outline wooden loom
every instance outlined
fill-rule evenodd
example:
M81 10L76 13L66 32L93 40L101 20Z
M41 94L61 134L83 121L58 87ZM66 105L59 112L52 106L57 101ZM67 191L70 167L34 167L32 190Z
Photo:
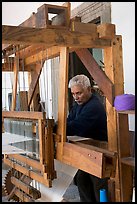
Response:
M49 187L52 187L52 180L56 178L56 171L54 168L54 158L64 163L83 170L92 174L100 178L110 177L110 201L129 201L131 194L132 179L129 179L127 188L120 177L122 171L121 162L121 155L128 156L129 156L128 133L128 126L127 115L124 115L124 132L126 133L127 147L121 154L119 147L119 141L121 130L118 124L119 115L113 106L114 97L124 93L123 74L122 43L122 37L115 34L115 24L105 24L97 25L90 23L86 24L70 18L70 3L68 2L60 6L45 4L39 8L33 15L19 26L2 26L2 36L4 64L2 66L2 71L9 71L13 70L15 78L12 96L12 107L11 111L2 111L2 119L9 118L23 120L28 119L34 121L38 121L39 141L39 146L40 162L36 161L25 156L13 154L14 155L5 155L4 162L14 169L31 178ZM75 52L105 95L106 99L106 104L108 131L108 143L90 140L81 142L66 142L66 131L68 75L69 52ZM34 98L38 92L38 82L43 64L38 62L38 59L45 61L48 59L52 59L57 56L60 56L59 78L58 113L58 123L57 134L53 134L53 120L46 119L46 113L34 111L15 111L16 104L17 84L17 78L18 72L21 71L22 61L24 59L24 71L34 72L30 82L28 94L28 100L27 109L30 110L35 103ZM104 52L104 64L105 68L104 73L100 68L87 48L101 48ZM24 184L19 184L17 180L13 184L19 188L15 188L14 193L21 199L25 197L28 202L34 199L27 196L31 194L29 187L24 190L25 194L23 197L20 189L24 189ZM9 70L8 58L11 54L15 55ZM126 174L131 178L132 174L131 169L126 166ZM57 14L52 21L47 18L49 13ZM18 161L28 165L31 169L21 165ZM16 62L19 58L19 69L18 71ZM56 144L54 147L54 141Z

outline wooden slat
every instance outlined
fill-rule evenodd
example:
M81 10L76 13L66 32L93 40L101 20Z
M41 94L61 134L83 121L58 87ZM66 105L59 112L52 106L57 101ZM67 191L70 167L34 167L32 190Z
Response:
M78 56L91 75L98 85L99 87L107 98L112 105L113 103L114 98L113 93L113 83L111 81L99 66L88 49L79 49L75 51Z
M10 193L11 194L8 194L7 200L9 201L13 196L15 191L17 188L18 187L14 186ZM20 180L23 180L25 176L26 175L22 175L20 178ZM29 180L31 180L30 178Z
M14 61L14 71L13 69L14 73L14 80L12 94L12 100L11 107L11 111L15 111L16 107L16 103L17 99L16 101L17 95L17 83L19 68L19 63L18 65L19 56L15 56Z
M56 179L56 173L54 167L54 150L55 152L53 141L53 134L52 136L53 130L54 120L52 119L48 119L47 122L47 127L45 129L45 154L47 169L47 171L46 171L49 177L47 178L50 178L52 181L55 177Z
M110 40L102 39L95 38L92 34L83 34L75 32L71 32L67 30L56 29L38 28L34 28L15 26L11 26L3 25L2 28L2 43L27 44L29 45L34 44L44 44L48 46L52 46L59 45L57 46L77 47L91 47L89 48L95 47L95 48L104 46L110 46Z
M20 91L19 93L20 107L20 111L28 111L28 92L26 91Z
M125 164L125 162L123 162L123 158L128 157L130 157L130 138L129 129L128 118L128 114L118 113L117 114L118 132L118 144L119 158L119 162L120 168L119 166L120 172L119 171L120 177L120 182L121 190L120 188L121 196L121 201L126 202L130 201L131 191L133 183L132 173L132 166ZM128 182L128 186L127 184Z
M77 145L69 143L64 143L63 154L63 158L62 162L87 172L100 178L102 177L103 153L94 151L95 150L86 149L88 148L81 147Z
M41 195L40 191L35 188L34 187L27 184L26 184L19 179L16 178L12 176L11 179L11 183L16 186L16 187L20 189L30 196L34 199L37 199L41 197Z
M69 56L69 52L67 47L61 47L60 52L60 59L59 76L59 89L58 102L59 100L58 107L58 120L57 135L60 135L61 137L61 142L59 143L57 143L57 159L61 160L62 159L63 151L63 144L66 140L66 127L67 109L67 105L68 81L68 70Z
M45 150L46 152L45 147L45 128L44 121L42 120L38 120L38 127L39 141L39 151L40 163L44 165L46 161L45 158Z
M127 114L122 114L118 113L117 115L118 131L118 146L119 156L120 158L125 157L131 156L130 155L130 138L129 131L128 116Z
M115 36L112 41L112 46L109 48L105 48L104 51L104 60L105 72L114 85L114 93L113 91L114 96L123 94L124 92L124 85L123 80L124 82L123 75L123 70L122 45L122 40L121 36ZM117 151L117 118L115 109L106 98L106 106L108 126L108 141L109 149L113 151Z
M45 179L47 178L42 176L44 175L41 175L31 170L26 167L20 165L15 162L14 162L7 158L4 158L4 163L20 172L29 177L47 186L47 187L51 187L52 185L52 181L49 179Z
M88 149L93 150L99 152L101 152L105 155L111 157L115 157L116 156L116 152L110 151L107 149L106 149L99 147L89 144L85 141L76 141L78 142L73 142L73 144L80 145L78 146L84 147Z
M37 161L28 157L22 155L16 154L12 154L8 155L8 158L18 160L29 166L31 166L31 167L40 171L42 171L42 164L41 166L40 162Z
M19 199L23 202L35 202L35 199L34 199L27 195L25 193L18 189L15 189L15 192L14 192L17 197L19 197Z
M113 39L113 38L115 35L115 25L113 24L108 23L105 23L98 25L97 28L98 33L100 38L109 39Z
M38 120L45 119L46 115L46 113L44 112L35 112L31 111L33 112L29 111L2 111L2 117L4 118L8 118L23 119Z
M87 33L91 34L95 36L95 38L98 38L97 27L97 25L92 23L84 23L75 21L71 21L71 23L70 27L71 31L83 33Z
M105 72L114 85L114 98L116 95L120 95L124 93L123 66L122 47L122 37L120 36L115 35L111 43L111 47L107 48L104 48L104 60ZM118 138L117 119L116 111L115 109L106 98L106 105L107 119L108 139L108 149L112 151L118 151L118 142L117 144ZM117 202L119 202L121 199L120 190L120 186L119 167L119 160L117 160L116 167L115 186L116 197L115 197Z
M120 187L121 198L121 202L130 202L131 200L132 193L133 183L133 171L132 167L126 164L122 163L121 162L120 175L120 183L121 189Z
M39 79L41 72L44 62L42 63L40 63L35 65L35 69L33 70L35 70L33 75L32 78L31 82L29 86L28 97L28 106L29 108L32 101L34 95L35 89L39 81Z

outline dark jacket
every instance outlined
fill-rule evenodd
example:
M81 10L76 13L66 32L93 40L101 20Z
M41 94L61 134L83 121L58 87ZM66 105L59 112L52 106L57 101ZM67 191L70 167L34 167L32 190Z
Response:
M99 99L98 98L98 97L93 94L92 94L91 98L85 103L81 105L78 105L76 102L69 114L67 120L67 136L75 135L83 137L94 138L92 139L98 140L107 141L107 119L105 110L103 105Z

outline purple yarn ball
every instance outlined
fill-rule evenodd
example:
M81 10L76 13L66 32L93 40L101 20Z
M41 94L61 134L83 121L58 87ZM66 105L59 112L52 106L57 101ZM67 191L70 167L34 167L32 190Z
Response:
M115 107L117 111L132 110L136 109L135 108L135 95L131 94L122 94L124 95L119 95L115 97L114 103L114 107Z

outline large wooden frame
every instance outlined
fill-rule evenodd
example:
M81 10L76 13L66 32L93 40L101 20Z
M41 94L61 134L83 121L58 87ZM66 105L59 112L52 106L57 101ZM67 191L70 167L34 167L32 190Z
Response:
M16 58L19 57L19 64L21 65L23 59L25 64L24 69L31 72L30 65L33 66L36 72L34 77L30 84L28 98L28 106L30 106L34 96L34 92L42 69L42 65L38 64L38 59L42 59L44 61L47 59L51 59L60 55L59 81L59 90L60 90L58 98L59 103L58 110L58 123L57 134L54 135L57 146L56 147L56 158L64 163L68 164L81 169L101 178L108 176L115 181L115 197L113 201L121 201L121 192L118 155L119 153L117 141L118 139L117 114L113 104L115 96L124 93L122 47L122 36L115 34L115 24L104 24L100 25L90 24L85 24L75 21L75 19L70 19L70 3L68 2L63 5L64 12L63 16L66 15L66 22L62 24L60 13L56 10L55 11L57 14L55 22L59 22L52 27L52 22L47 21L47 13L51 5L44 5L38 9L38 12L32 16L19 26L2 26L2 43L8 43L8 45L3 44L3 55L5 63L1 66L3 71L14 71L15 79L15 83L13 91L13 96L12 111L15 110L16 87L17 79ZM103 144L97 141L96 144L91 140L87 143L76 142L68 143L66 140L66 128L67 106L67 96L68 72L69 52L75 51L78 56L91 75L96 81L99 87L103 92L106 97L106 106L108 130L108 144ZM87 48L99 48L103 49L105 71L102 71ZM43 150L44 148L42 128L42 118L38 119L39 112L32 116L39 120L40 131L41 139L40 137L41 145L40 162L44 167L43 157L46 158L46 154ZM19 112L18 113L12 112L9 113L5 112L2 113L3 118L12 116L20 118L31 118L32 113L28 111L27 113ZM15 52L16 56L14 62L9 68L7 59L9 55L13 54L17 44L18 48ZM23 156L15 155L4 159L9 165L17 169L21 169L11 163L8 159L12 157L24 160ZM52 165L48 171L49 178L54 179L55 177L54 167ZM49 152L47 153L52 155L50 157L53 163L53 153ZM58 6L52 6L52 9L61 9ZM48 133L52 135L52 126ZM37 176L32 176L32 178L38 180ZM42 178L39 178L39 182L43 182ZM30 160L24 161L30 164ZM46 166L44 172L47 172ZM52 143L48 142L48 146ZM41 20L39 17L41 13ZM51 183L47 185L50 187ZM43 50L42 55L41 50Z

